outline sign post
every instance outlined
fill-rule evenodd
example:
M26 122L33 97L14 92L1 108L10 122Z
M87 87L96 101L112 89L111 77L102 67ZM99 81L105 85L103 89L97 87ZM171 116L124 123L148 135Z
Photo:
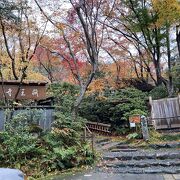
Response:
M149 136L148 127L147 118L146 117L142 115L141 118L141 125L143 137L144 140L147 141L149 140Z
M137 131L137 125L140 124L141 120L140 115L132 115L134 116L130 116L129 119L130 127L132 128L136 128Z

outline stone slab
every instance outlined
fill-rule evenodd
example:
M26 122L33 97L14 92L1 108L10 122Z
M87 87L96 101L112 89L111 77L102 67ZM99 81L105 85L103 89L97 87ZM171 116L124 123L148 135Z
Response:
M164 176L163 174L164 180L175 180L173 176L173 175L168 174L164 174Z
M174 179L179 180L180 180L180 174L173 174Z

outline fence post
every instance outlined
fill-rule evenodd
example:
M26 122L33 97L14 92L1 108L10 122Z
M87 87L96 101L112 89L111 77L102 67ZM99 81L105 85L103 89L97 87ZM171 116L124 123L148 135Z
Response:
M86 133L87 135L86 130L86 125L84 128L84 132L83 137L84 135L83 139L84 137L84 143L86 140L86 135L87 137Z
M153 97L149 96L149 103L152 104L152 98Z
M146 117L142 115L141 118L141 125L143 137L144 140L147 141L149 140L149 136L148 127L147 118Z
M93 132L91 136L92 138L92 152L94 155L94 136Z

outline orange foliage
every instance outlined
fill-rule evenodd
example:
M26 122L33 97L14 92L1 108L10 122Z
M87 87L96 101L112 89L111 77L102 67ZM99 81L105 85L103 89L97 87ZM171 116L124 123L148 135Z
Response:
M97 92L100 94L106 89L108 88L115 89L125 86L124 85L122 81L120 81L120 83L118 86L116 80L117 80L117 71L115 62L110 64L106 64L100 65L99 71L101 72L102 76L99 77L94 80L93 81L89 87L87 93L93 93ZM118 77L120 80L122 80L124 78L128 79L129 78L136 77L136 76L132 68L131 61L118 61L118 63L120 67L120 71Z

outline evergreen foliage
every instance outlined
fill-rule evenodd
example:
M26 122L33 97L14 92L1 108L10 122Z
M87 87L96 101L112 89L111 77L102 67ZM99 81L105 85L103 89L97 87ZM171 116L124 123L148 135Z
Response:
M46 175L51 172L61 171L65 169L93 163L94 159L94 155L89 146L86 142L82 141L81 137L84 124L84 120L81 118L77 118L77 122L73 122L70 113L76 91L76 87L65 83L66 84L60 84L52 85L49 89L49 93L55 95L55 105L57 105L55 112L55 119L52 125L52 129L46 132L41 129L36 128L37 131L32 130L32 122L34 126L36 119L29 115L24 113L16 114L18 115L13 116L9 122L6 122L6 126L5 131L0 133L0 163L2 167L8 167L21 169L23 172L29 176L37 177L41 177ZM38 119L38 114L42 112L33 112Z
M175 91L176 93L180 92L180 63L177 63L172 69L172 74L174 85Z
M111 92L105 91L103 97L101 97L96 94L90 95L86 97L81 106L80 111L80 115L90 121L96 121L101 122L108 123L112 124L113 127L128 126L128 120L129 116L137 114L144 115L146 115L147 111L146 103L147 97L147 93L145 93L139 90L132 88L127 88Z
M154 88L154 89L150 91L150 96L154 99L159 99L163 98L168 97L168 93L166 87L163 85L159 86L158 86Z

